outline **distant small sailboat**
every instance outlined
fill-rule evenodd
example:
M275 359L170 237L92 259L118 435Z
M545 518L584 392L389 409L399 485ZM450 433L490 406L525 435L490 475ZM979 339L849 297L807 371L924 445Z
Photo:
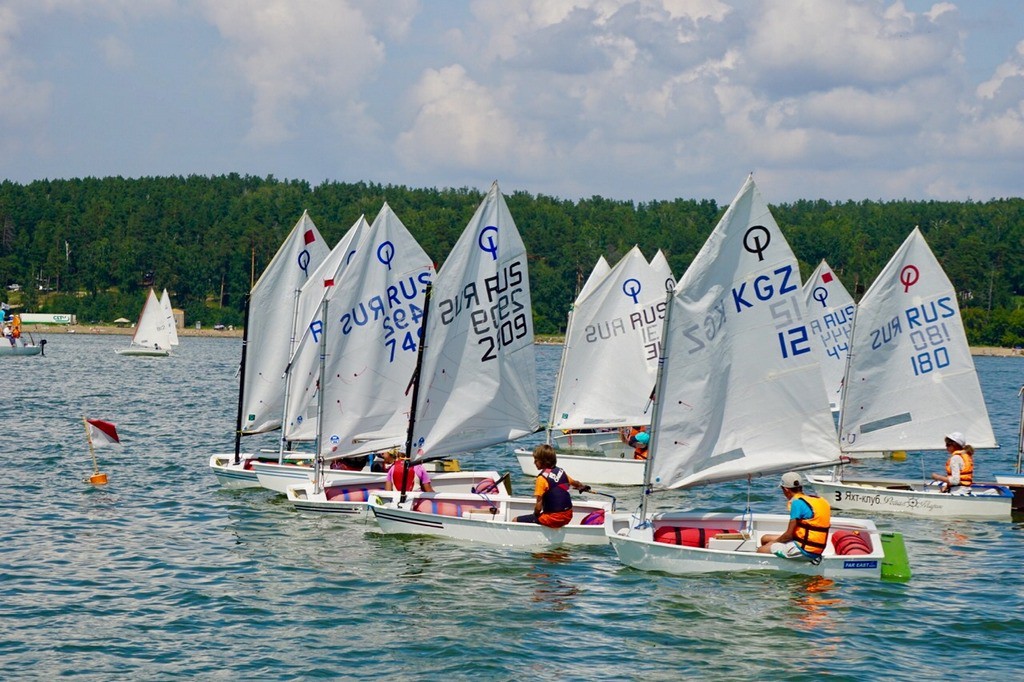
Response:
M146 302L141 313L131 342L128 348L115 351L120 355L145 357L163 357L168 356L172 346L168 323L163 309L154 291L150 289Z

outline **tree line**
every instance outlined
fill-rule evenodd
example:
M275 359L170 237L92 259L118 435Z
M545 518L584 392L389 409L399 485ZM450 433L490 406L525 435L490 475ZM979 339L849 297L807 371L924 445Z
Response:
M0 184L0 281L9 289L4 294L26 311L73 313L85 324L138 316L148 286L168 289L176 306L184 309L187 322L242 324L245 295L305 209L329 244L335 244L361 214L371 222L386 200L439 267L484 196L481 190L465 188L418 188L370 183L325 182L314 187L307 182L231 174L212 177L87 178ZM808 277L821 259L826 259L857 300L915 225L919 226L957 290L971 344L1024 346L1024 198L978 202L802 200L770 207L800 261L802 277ZM638 202L593 197L574 201L514 191L505 195L528 251L536 333L560 334L574 296L601 255L612 265L636 243L648 258L661 248L677 277L685 270L726 208L707 198Z

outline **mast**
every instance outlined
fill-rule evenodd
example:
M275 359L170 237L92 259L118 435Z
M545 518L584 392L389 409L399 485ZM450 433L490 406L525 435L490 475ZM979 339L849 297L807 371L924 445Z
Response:
M406 501L406 489L408 482L408 478L411 473L411 456L419 394L420 382L420 375L424 353L427 345L427 323L433 282L426 286L423 308L423 317L421 327L421 335L419 348L417 352L417 360L412 379L412 391L411 408L405 447L405 456L406 460L403 470L402 480L400 486L400 494L399 505Z
M860 308L859 303L854 306L854 314L851 323L846 362L843 379L841 387L842 393L840 397L839 408L838 435L838 440L841 453L844 441L844 420L846 413L846 397L848 393L850 370L854 348L853 342L855 337L856 324Z
M1018 452L1016 464L1016 473L1021 475L1022 463L1022 456L1024 456L1024 386L1022 386L1019 395L1021 402L1021 406L1020 423L1018 439Z
M314 467L314 492L321 492L323 459L321 448L323 437L323 413L324 407L322 398L324 382L326 375L325 367L326 363L327 333L328 325L324 325L323 333L320 340L321 344L319 357L320 363L318 381L319 385L317 392L318 399L317 404L317 434L315 442ZM327 318L329 302L325 296L321 305L324 320ZM285 425L282 424L282 431Z
M285 417L287 413L287 407L291 384L290 365L295 353L296 341L296 326L298 318L299 302L301 295L301 287L295 290L293 300L291 326L289 344L289 363L286 367L285 372L285 381L284 398L282 408L282 412L281 435L279 449L279 464L283 463L284 450L286 449L286 427ZM326 301L324 304L324 313L326 317Z
M240 443L242 434L243 402L245 383L245 377L247 350L247 340L248 338L251 292L245 297L245 303L243 327L242 348L240 363L240 374L236 421L235 440L234 463L236 465L240 464Z
M552 436L551 435L552 426L555 421L555 414L557 407L557 402L560 394L566 358L569 351L569 341L572 328L573 315L575 303L572 304L567 314L567 324L563 344L563 349L560 359L560 363L556 377L556 383L552 399L552 403L546 433L546 443L550 445Z
M658 366L654 391L651 427L651 435L655 434L660 423L663 406L662 390L664 369L669 352L670 336L669 332L674 288L666 287L666 308L662 331L661 353L658 360ZM644 466L644 480L640 511L642 527L646 521L648 498L651 493L651 465L657 453L657 438L652 438L647 459Z

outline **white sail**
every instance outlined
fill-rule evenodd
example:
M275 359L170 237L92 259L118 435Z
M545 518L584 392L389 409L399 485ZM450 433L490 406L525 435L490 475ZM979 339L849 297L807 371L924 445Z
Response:
M130 346L166 351L171 349L170 337L168 329L168 324L162 307L154 291L150 289L147 299L138 321Z
M316 439L316 389L319 376L319 345L306 337L314 321L321 318L320 312L322 303L329 290L337 285L347 267L354 259L357 247L370 227L362 214L301 287L297 301L292 346L294 350L287 371L285 404L284 437L285 441L310 441Z
M920 449L943 450L945 434L954 430L965 434L969 443L978 448L997 447L962 322L955 290L918 229L914 229L873 283L857 306L840 425L841 447L844 452Z
M553 407L551 429L575 429L637 425L650 423L650 398L655 382L665 304L664 274L651 267L636 245L601 280L575 303L565 341L563 360Z
M750 176L677 285L663 348L664 364L660 380L647 470L653 488L674 488L735 479L839 460L838 444L802 299L798 262L755 185Z
M166 289L164 289L161 296L160 301L161 307L164 312L167 323L169 339L171 346L175 346L179 345L176 323L169 295Z
M803 286L804 304L809 316L811 333L815 340L815 351L821 364L822 373L831 409L838 410L841 401L843 380L845 372L855 305L853 299L826 261L822 260L812 275Z
M361 451L363 434L378 431L390 424L398 424L391 434L391 446L405 442L412 395L407 390L415 369L426 288L434 275L431 260L386 203L357 247L351 260L325 298L327 313L312 322L303 343L310 343L318 352L324 343L323 383L320 387L323 421L319 426L321 454L335 456Z
M604 256L600 256L598 260L576 298L576 302L585 297L601 280L601 279L611 271L611 268Z
M674 287L676 281L666 257L663 252L659 249L649 263L651 267L662 278L664 290Z
M298 291L331 251L305 211L250 292L246 337L247 346L243 385L241 430L248 435L280 428L283 410L285 387L284 370L292 353L292 328Z
M413 445L418 456L434 456L472 450L528 435L539 430L533 324L526 250L500 190L495 181L437 275L430 302Z

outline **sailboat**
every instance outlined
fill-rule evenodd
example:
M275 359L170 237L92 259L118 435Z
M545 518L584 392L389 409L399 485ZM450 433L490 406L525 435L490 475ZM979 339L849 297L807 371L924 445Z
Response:
M40 355L44 354L44 349L47 342L44 338L37 345L32 337L26 340L26 334L22 332L22 325L20 315L12 313L5 303L0 311L0 321L3 327L3 334L0 338L0 357L18 357Z
M172 346L169 326L163 309L154 292L151 288L137 323L133 337L128 348L115 350L118 355L149 357L164 357L168 356Z
M616 514L606 521L606 533L620 561L634 568L679 574L748 570L777 571L826 576L879 577L885 554L882 537L872 521L833 517L826 547L819 563L756 552L764 535L781 533L788 526L789 515L756 513L712 513L696 511L649 512L650 497L668 490L733 481L826 465L839 461L838 443L802 300L797 261L750 175L666 302L666 312L642 504L625 529L611 523L624 515ZM834 542L840 531L855 533L867 541L856 556L840 554Z
M575 478L596 484L639 485L643 482L644 461L634 458L634 449L623 442L618 429L650 424L650 398L655 379L664 306L665 275L652 267L635 245L609 273L577 299L570 314L548 427L549 441L561 449L568 438L585 439L592 452L561 451L558 463ZM530 450L516 450L515 454L524 473L534 477L537 473Z
M321 302L321 309L301 341L298 353L309 347L318 352L306 354L316 362L298 370L299 389L288 401L288 424L296 424L309 407L295 399L306 395L315 408L318 462L349 462L367 459L369 453L397 448L406 442L410 409L409 382L415 372L426 289L434 278L433 262L386 203L359 245L350 263ZM283 487L288 499L300 510L348 513L359 508L366 495L355 501L348 492L352 477L345 472L315 468L312 480L298 481ZM475 472L451 471L433 476L434 490L471 491L477 484L500 477L496 471ZM359 491L384 491L384 475L379 473L372 481L357 473ZM268 481L266 471L275 467L257 464L257 475L263 485L277 489L278 483Z
M437 275L426 310L418 378L415 382L406 445L407 453L421 459L471 451L523 437L539 430L533 324L526 249L503 197L495 181ZM383 533L425 534L454 539L512 546L545 546L564 542L606 544L602 525L583 525L583 519L608 507L603 503L574 505L574 520L559 530L515 521L515 516L532 512L534 498L497 498L487 494L422 494L401 496L396 500L373 499L369 505Z
M997 447L963 325L954 288L918 228L914 228L858 304L854 318L840 419L840 447L846 455L883 450L943 450L944 435L954 430L966 434L970 444L979 449ZM906 514L915 516L1010 519L1012 492L998 485L974 484L945 493L929 480L849 476L839 468L830 476L807 476L816 489L837 509Z
M811 276L803 285L804 304L810 318L810 331L815 340L830 407L837 414L841 400L843 380L855 306L853 299L826 261L822 260Z
M284 397L282 406L280 456L273 461L261 460L252 462L251 467L261 487L284 494L288 485L313 481L313 457L295 460L284 456L298 443L313 443L317 436L316 405L319 387L319 350L312 338L319 338L319 330L322 326L321 311L323 301L341 281L344 273L353 261L363 237L372 228L362 214L300 288L296 299L291 341L292 354L284 369Z
M299 291L331 251L305 210L249 293L246 306L236 421L235 448L232 454L211 454L209 465L223 488L258 488L259 483L251 463L259 459L279 459L279 451L260 453L241 453L241 437L270 432L281 427L285 390L284 369L293 351L295 318Z

